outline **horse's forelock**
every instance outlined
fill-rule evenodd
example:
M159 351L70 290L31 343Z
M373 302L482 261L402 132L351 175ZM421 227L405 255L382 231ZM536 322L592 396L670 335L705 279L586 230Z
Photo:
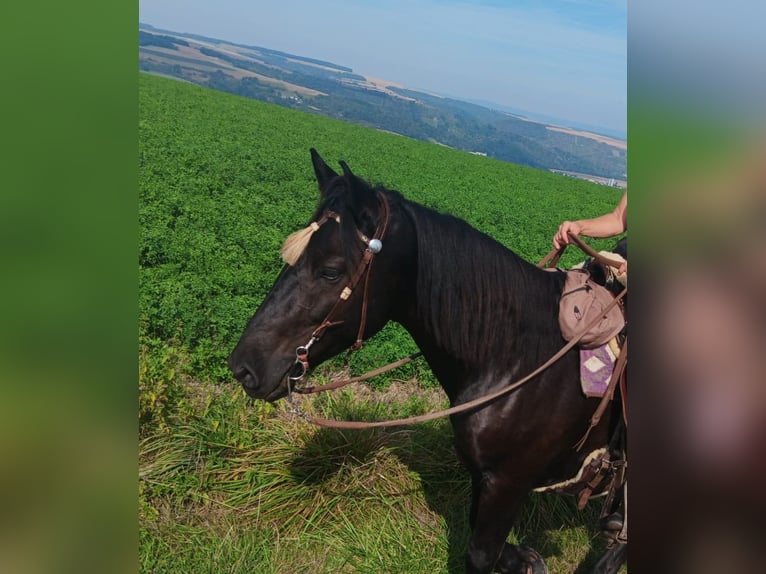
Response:
M355 219L357 219L351 209L347 191L343 185L336 185L343 182L335 181L329 184L323 194L322 200L316 210L309 225L291 234L284 240L281 250L282 259L289 265L294 265L304 252L312 238L329 214L334 214L330 218L338 224L340 229L340 241L343 246L344 256L349 265L354 265L361 256L362 244L359 239ZM344 180L343 175L335 180Z

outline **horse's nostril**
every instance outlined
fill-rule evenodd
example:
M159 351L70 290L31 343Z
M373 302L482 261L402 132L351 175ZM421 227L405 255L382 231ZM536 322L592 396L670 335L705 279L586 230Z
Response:
M245 367L238 367L240 368L232 369L233 376L240 381L246 378L249 374L249 370Z

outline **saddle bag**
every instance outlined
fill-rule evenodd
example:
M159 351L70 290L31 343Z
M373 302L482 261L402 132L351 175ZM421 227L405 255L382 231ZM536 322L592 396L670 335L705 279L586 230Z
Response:
M605 313L604 310L614 299L613 295L605 288L593 281L585 270L575 270L564 271L567 274L559 306L559 323L563 338L568 341L578 336L587 325L596 320L597 316L601 315L602 319L585 334L578 343L580 347L588 349L597 347L607 342L618 334L623 328L625 324L625 319L620 305L615 305Z

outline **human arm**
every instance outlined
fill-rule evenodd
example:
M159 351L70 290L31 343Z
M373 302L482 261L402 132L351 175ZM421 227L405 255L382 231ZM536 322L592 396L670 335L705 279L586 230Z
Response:
M598 217L573 221L564 221L559 227L553 238L553 243L556 249L560 249L564 245L572 243L569 233L596 238L605 238L621 234L627 230L627 192L626 190L613 211ZM618 268L618 275L627 272L627 260Z
M559 227L553 238L553 244L557 249L572 242L568 233L596 238L605 238L621 234L627 230L627 192L624 192L619 202L613 211L598 217L573 221L564 221Z

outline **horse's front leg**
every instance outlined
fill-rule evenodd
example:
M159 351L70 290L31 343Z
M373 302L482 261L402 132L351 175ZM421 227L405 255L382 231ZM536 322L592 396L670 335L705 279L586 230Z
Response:
M527 490L526 488L515 488L505 480L501 479L497 472L472 472L472 502L470 516L472 531L466 559L466 573L471 574L487 574L497 567L508 574L523 573L524 564L513 552L514 547L508 545L510 550L506 550L506 540Z

